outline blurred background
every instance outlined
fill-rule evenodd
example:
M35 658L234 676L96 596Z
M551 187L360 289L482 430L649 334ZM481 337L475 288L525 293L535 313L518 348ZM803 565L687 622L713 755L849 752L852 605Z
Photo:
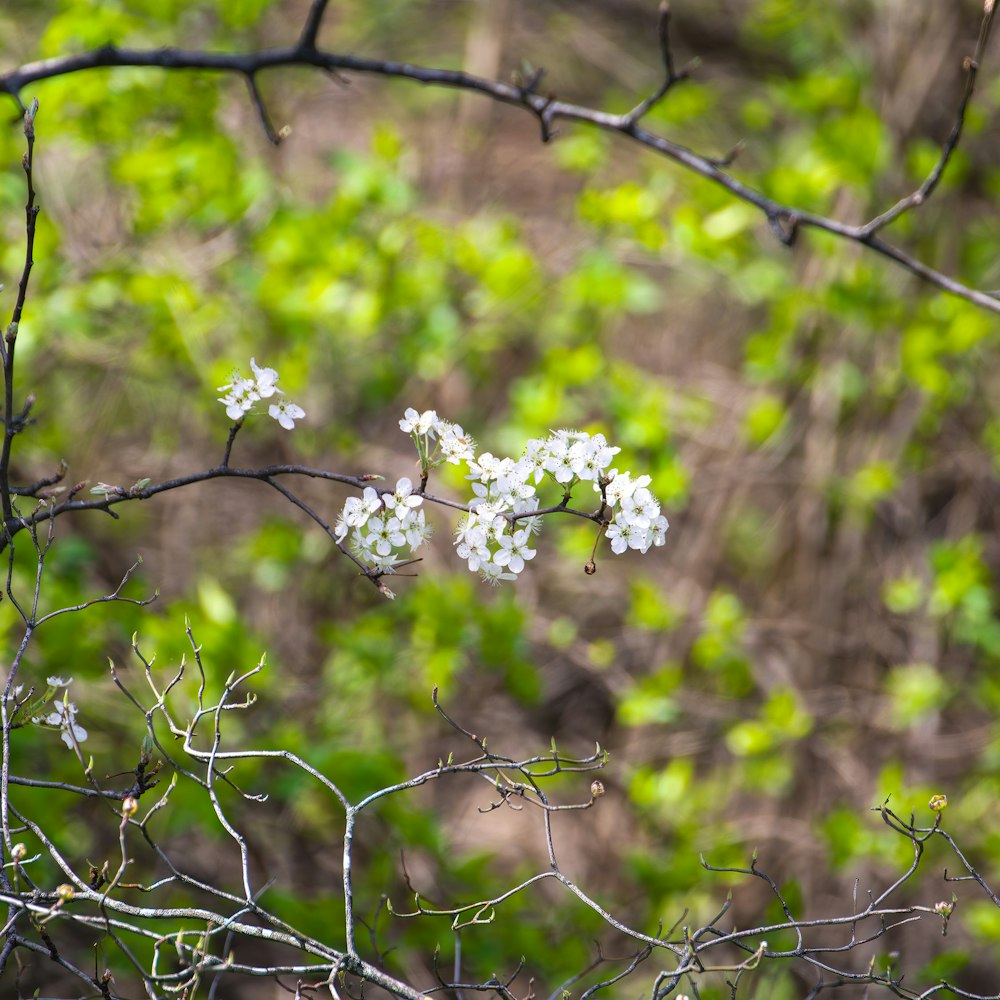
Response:
M530 115L469 95L379 79L283 69L260 80L276 128L291 128L279 149L268 145L240 79L153 70L96 71L38 84L36 180L42 211L32 288L19 343L20 388L39 397L15 463L22 482L69 462L68 479L131 486L216 464L229 426L215 389L252 356L275 369L308 418L291 435L263 417L248 419L234 450L235 463L305 462L345 473L416 477L412 445L396 424L406 407L435 408L496 454L517 454L525 439L565 426L601 432L622 449L617 466L648 474L671 522L666 546L644 556L600 550L597 575L584 575L593 532L550 518L518 586L494 591L465 570L440 515L416 579L396 580L397 601L385 602L307 521L259 483L213 483L59 524L44 587L52 608L112 589L139 551L145 561L133 594L161 591L152 610L106 605L42 628L25 670L69 675L100 775L133 768L143 721L107 680L109 656L140 687L131 634L167 675L187 649L186 614L215 682L268 656L255 709L230 721L233 743L299 751L355 798L466 750L430 705L434 685L451 715L503 753L611 751L603 800L555 824L565 870L623 919L646 930L708 921L732 889L734 926L782 918L765 884L700 865L747 865L753 850L803 919L851 913L854 884L879 892L905 870L913 850L870 810L883 802L927 825L931 794L949 795L945 824L988 880L1000 877L1000 626L996 591L1000 442L997 321L852 245L809 232L789 251L752 209L619 137L568 124L545 146ZM675 0L672 24L677 62L701 64L648 118L649 127L711 156L745 145L731 172L777 200L858 223L887 208L927 175L951 126L983 9L978 1ZM328 49L509 77L537 66L558 98L624 112L659 82L654 0L333 0L320 40ZM482 898L546 865L540 818L533 810L483 813L491 789L470 779L431 785L368 816L359 830L358 913L373 921L385 894L404 909L411 885L440 905ZM291 43L308 9L302 0L7 0L0 12L1 67L105 44L244 49ZM339 932L340 810L303 775L258 764L241 769L240 786L271 793L267 806L231 805L247 828L266 903L334 944ZM934 198L886 233L928 263L985 290L1000 287L1000 80L990 51L960 149ZM491 925L462 932L466 981L523 970L544 996L593 959L596 939L618 957L630 948L566 893L543 887L505 903ZM941 882L943 853L901 900L963 899L946 937L928 920L856 951L854 968L888 967L925 987L944 977L975 993L1000 989L1000 912L981 891ZM239 856L203 799L181 787L158 823L164 842L197 873L236 876ZM16 123L0 132L0 304L9 311L23 259L23 137ZM450 920L399 921L381 911L375 939L393 973L432 986L434 946L451 965ZM28 789L21 794L79 864L113 855L118 829L106 813L66 809ZM57 733L31 732L16 747L22 774L80 776ZM741 982L739 996L800 997L816 974L774 962ZM314 482L302 492L330 520L348 494ZM561 801L586 801L590 776L564 777L552 793ZM221 984L216 996L274 997L275 984ZM614 994L635 996L656 974L644 966ZM462 475L449 468L434 489L464 499ZM140 855L130 878L152 881L157 862ZM24 991L50 974L42 962L25 972ZM34 561L25 558L14 584L29 587ZM7 637L19 635L7 603L0 610ZM705 980L702 997L731 996Z

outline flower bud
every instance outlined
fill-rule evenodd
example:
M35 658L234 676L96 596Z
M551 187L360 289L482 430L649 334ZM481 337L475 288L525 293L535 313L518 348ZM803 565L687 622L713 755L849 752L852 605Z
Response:
M14 844L11 850L11 857L14 862L19 862L27 855L27 849L25 844L21 842L18 843Z
M948 804L947 796L943 794L934 794L929 801L929 808L934 811L940 813Z
M127 817L135 814L138 808L138 800L133 796L129 795L124 798L122 804L122 815Z
M590 787L591 797L595 799L604 796L606 792L604 784L599 780L594 780Z
M58 886L56 892L60 902L67 902L73 899L75 892L72 885L65 883Z

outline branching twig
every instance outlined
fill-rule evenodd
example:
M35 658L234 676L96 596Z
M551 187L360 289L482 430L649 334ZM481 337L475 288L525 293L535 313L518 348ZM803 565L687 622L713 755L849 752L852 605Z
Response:
M525 109L539 121L544 142L552 138L557 121L577 122L618 133L725 189L730 195L760 210L780 240L790 245L799 229L813 228L867 248L938 289L961 298L991 312L1000 312L1000 299L988 292L977 290L937 270L879 237L878 232L904 211L921 203L933 190L957 146L993 18L993 0L986 3L975 57L967 61L966 82L952 134L945 144L938 166L915 193L869 223L851 224L778 202L725 172L730 159L704 155L640 126L639 119L687 74L674 70L669 37L669 5L660 8L658 36L665 72L664 80L656 91L628 113L614 114L538 94L533 87L482 78L462 71L442 69L321 50L315 46L326 3L314 0L299 40L292 46L241 53L232 53L166 48L151 50L121 48L111 44L78 54L30 63L0 75L0 93L6 93L20 104L20 93L32 83L102 67L156 67L168 70L197 70L238 74L252 83L262 71L293 66L316 67L327 71L371 74L478 93L496 101ZM270 139L274 136L252 84L250 93Z

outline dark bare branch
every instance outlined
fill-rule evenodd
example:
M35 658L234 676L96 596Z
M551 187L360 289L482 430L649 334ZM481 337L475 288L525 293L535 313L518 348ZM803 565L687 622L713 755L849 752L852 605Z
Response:
M161 69L235 73L252 82L262 71L294 66L310 66L334 73L349 72L375 75L472 92L528 111L539 121L543 142L552 139L558 121L576 122L620 134L726 190L733 197L759 209L783 244L791 245L799 229L816 229L865 247L940 290L963 299L990 312L1000 313L1000 297L974 288L927 265L905 251L879 238L876 233L902 212L921 203L933 191L958 143L993 18L993 3L986 4L975 57L968 60L966 83L956 122L938 165L918 191L870 223L852 224L778 202L725 172L731 158L707 156L639 126L639 119L687 74L676 72L670 48L668 3L661 8L657 32L666 76L658 89L629 113L615 114L558 100L521 84L486 79L458 70L449 70L320 50L314 44L326 4L317 0L312 6L300 40L293 46L241 53L231 53L165 48L153 50L130 49L109 45L78 54L39 61L0 74L0 91L18 101L24 88L44 80L103 67L157 67ZM270 139L276 133L265 124Z

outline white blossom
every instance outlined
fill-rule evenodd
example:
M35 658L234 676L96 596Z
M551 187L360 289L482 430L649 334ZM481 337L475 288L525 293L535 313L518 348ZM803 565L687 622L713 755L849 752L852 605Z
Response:
M305 411L296 404L282 400L277 403L269 405L268 414L274 419L285 429L289 430L293 429L295 425L295 421L305 417Z
M65 701L60 704L42 720L45 724L62 730L61 738L66 745L72 749L74 745L85 741L88 737L87 731L76 722L77 706L71 702Z
M404 532L407 544L410 548L411 553L416 551L431 535L431 528L426 522L424 511L419 510L412 514L406 523Z
M635 526L644 529L648 529L653 520L660 515L660 505L646 487L639 487L629 496L623 497L620 504L620 516L622 516Z
M234 369L227 384L218 387L218 391L226 393L218 399L225 407L227 415L232 421L239 421L253 410L255 404L261 400L284 394L277 384L279 377L275 369L258 365L255 358L250 358L250 364L253 375L252 379L245 377L238 369ZM295 421L305 417L305 411L296 404L281 400L269 405L268 413L285 429L294 429Z
M377 554L369 554L368 560L377 572L390 574L395 572L395 567L403 561L397 554L393 553L386 555L381 555ZM391 593L384 596L394 597L395 595Z
M527 470L525 481L534 476L536 485L542 482L546 473L545 464L548 458L548 449L547 442L541 439L529 439L526 445L525 451L521 461Z
M629 472L619 473L614 469L608 474L612 481L606 486L605 495L608 503L612 506L619 504L625 496L632 496L636 489L649 487L652 478L644 474L633 481Z
M667 518L661 514L661 515L654 519L650 527L650 537L653 545L659 547L665 543L665 538L669 525Z
M498 539L499 548L492 558L495 565L508 567L511 572L518 574L524 569L525 561L533 559L537 551L529 548L530 532L526 529L521 529L514 532L513 535L505 534Z
M545 463L545 470L552 474L558 483L567 484L571 482L576 475L574 468L575 461L568 438L562 437L550 438L548 453L548 457Z
M275 369L259 367L253 357L250 362L255 379L255 390L260 399L264 399L282 391L277 388L278 374Z
M478 514L473 511L468 514L460 521L456 531L456 544L476 544L484 538L484 534L483 529L479 522Z
M406 540L397 517L392 516L388 517L376 516L370 518L367 523L367 547L374 549L375 554L382 557L389 556L394 548L405 544Z
M489 452L485 452L480 456L468 462L470 473L469 479L478 479L484 483L488 483L496 477L500 461Z
M407 433L434 437L436 432L440 429L440 422L436 410L427 410L420 413L411 407L405 410L403 419L399 421L399 428Z
M499 586L502 581L513 581L517 579L516 573L505 572L502 567L492 562L485 562L479 568L481 578L486 582L494 586Z
M627 550L630 544L632 537L632 527L626 522L621 524L617 523L613 523L609 525L605 533L606 537L611 540L612 551L617 554L621 554Z
M335 533L338 541L343 541L351 528L360 528L375 513L382 508L382 501L374 487L366 487L361 498L355 497L349 497L346 501L336 524Z
M397 481L395 492L383 494L382 501L387 510L396 516L402 525L406 525L414 513L415 509L421 505L424 499L420 496L413 494L413 484L409 478L404 477Z
M504 457L487 452L477 455L475 443L462 427L440 417L435 410L418 411L408 406L398 426L414 436L423 474L445 462L467 465L472 498L454 533L457 555L491 584L514 579L537 553L530 541L540 531L541 517L533 514L543 506L537 493L547 479L561 488L562 506L569 504L578 482L590 482L605 502L608 522L604 532L615 554L664 545L668 523L652 490L650 476L609 468L621 449L610 444L604 434L566 429L553 430L545 438L529 438L519 458ZM370 530L357 544L370 556L390 546L397 548L400 533L413 551L429 534L422 510L415 521L419 497L413 497L410 480L400 480L394 492L383 495L383 506L400 524L395 536L383 525L379 541ZM338 539L346 536L358 515L352 504L337 523Z
M569 455L574 473L580 480L596 481L601 477L610 465L613 458L621 449L614 447L610 447L603 434L596 434L591 437L577 441L569 448Z
M467 561L468 567L470 571L475 572L479 570L484 566L490 563L491 554L489 549L483 541L478 544L461 543L456 547L456 551L461 558Z
M439 444L442 453L446 461L452 464L457 464L461 461L472 461L475 457L475 441L457 424L443 422Z

